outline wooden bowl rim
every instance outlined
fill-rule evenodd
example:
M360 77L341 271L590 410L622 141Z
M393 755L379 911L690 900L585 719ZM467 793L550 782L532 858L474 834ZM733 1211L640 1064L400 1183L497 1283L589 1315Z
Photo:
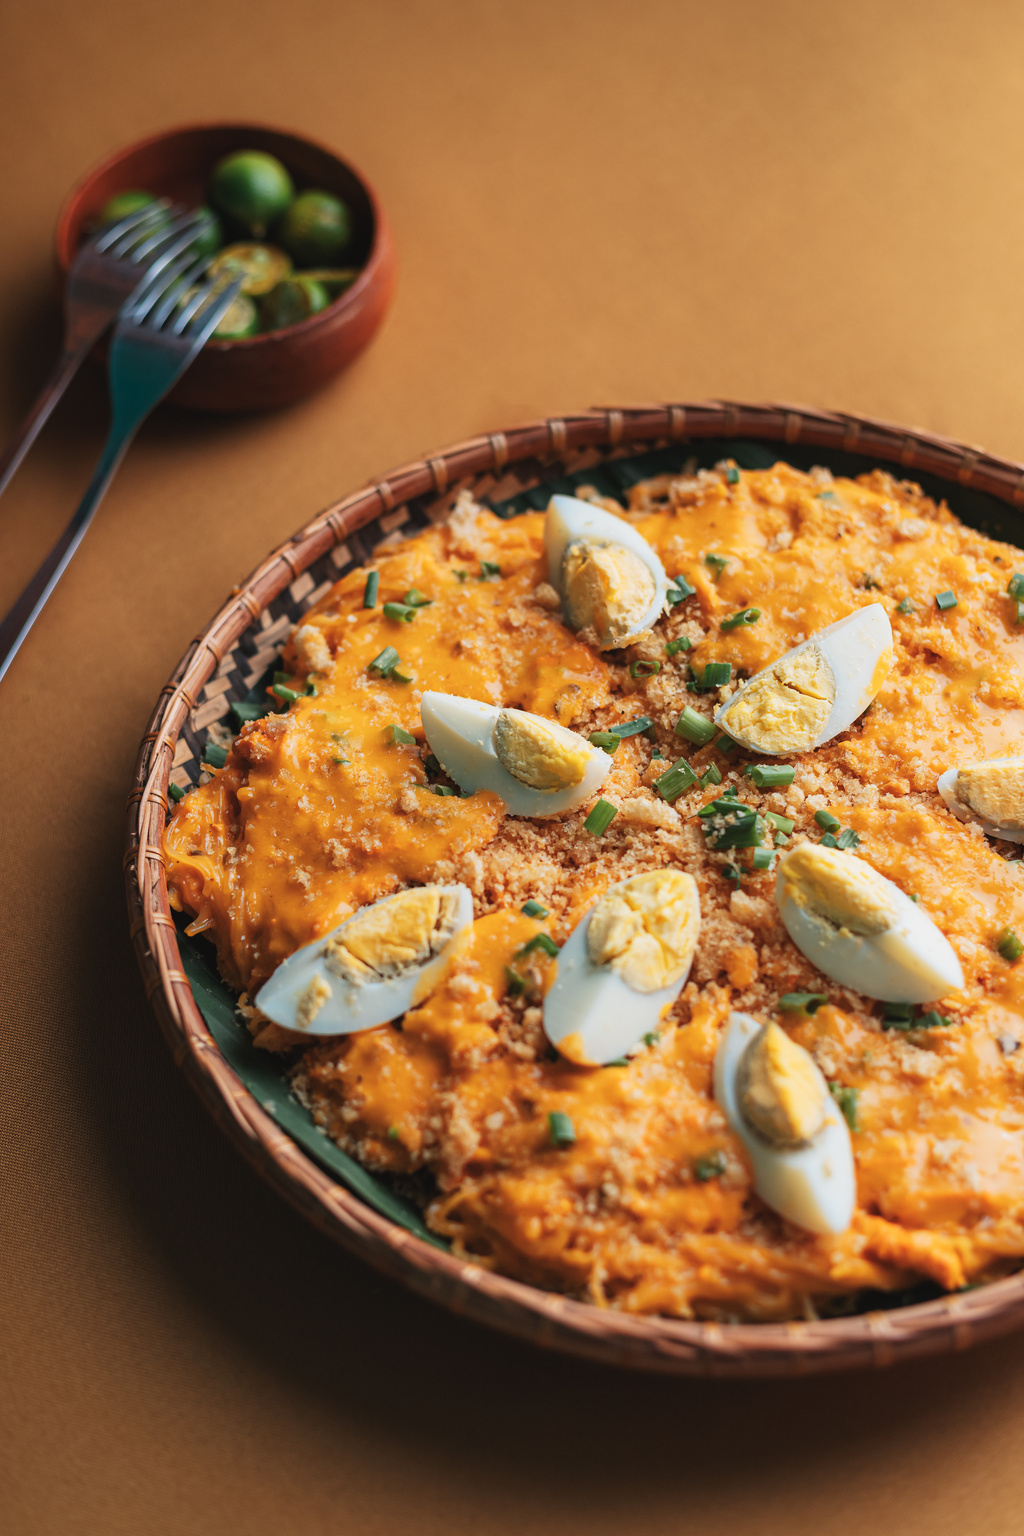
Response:
M629 1315L534 1288L432 1246L373 1210L306 1156L268 1115L227 1064L207 1029L181 965L168 898L161 840L168 811L167 787L177 738L207 680L261 610L305 569L365 523L422 495L443 495L461 482L527 459L556 460L572 448L611 449L716 437L759 439L849 452L982 491L1016 508L1024 508L1024 465L935 434L853 414L823 412L808 406L715 401L597 408L476 437L409 465L326 508L258 565L188 649L161 693L140 747L128 809L125 873L131 935L147 992L174 1055L221 1125L264 1177L320 1228L388 1274L456 1311L531 1341L613 1364L673 1374L736 1377L788 1376L872 1366L964 1348L1024 1325L1024 1273L927 1302L846 1318L776 1324L723 1324Z
M349 173L361 188L369 203L373 225L373 235L367 260L356 281L323 310L289 326L253 336L229 341L208 340L205 349L216 353L277 343L323 326L326 317L336 324L351 310L359 309L366 293L377 280L390 242L390 227L374 186L353 163L322 142L305 134L267 124L227 121L205 121L178 125L132 142L94 165L76 181L65 196L58 213L54 236L54 255L61 276L66 277L73 255L71 240L72 211L88 185L129 155L188 133L254 131L300 142L326 155Z

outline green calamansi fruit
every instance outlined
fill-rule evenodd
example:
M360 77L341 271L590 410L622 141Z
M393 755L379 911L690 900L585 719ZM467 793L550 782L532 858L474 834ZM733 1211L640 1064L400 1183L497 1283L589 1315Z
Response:
M213 278L228 273L231 277L242 276L241 292L256 297L267 294L289 275L292 265L290 257L276 247L264 244L243 242L225 246L211 262L209 273Z
M285 279L263 298L260 308L263 331L276 330L293 325L325 308L331 300L322 284L304 274L297 274Z
M217 209L257 237L262 237L272 222L282 215L292 201L294 190L291 178L286 168L276 157L260 151L248 150L233 153L220 160L212 172L208 189L209 200Z
M215 254L223 244L224 234L220 219L213 210L206 206L202 206L195 210L202 220L197 234L190 247L190 253L197 259Z
M98 227L121 221L151 204L158 202L156 195L150 192L138 190L130 190L112 195L100 210L94 219Z
M330 265L338 260L350 242L352 231L352 219L348 206L333 194L319 190L308 190L299 194L285 211L275 233L278 240L299 266L312 267Z
M331 302L335 300L351 286L361 274L361 269L357 268L337 269L319 268L302 272L302 276L320 283L325 289Z
M213 338L218 341L240 340L255 335L259 330L259 316L255 302L248 295L240 293L232 302L214 329Z

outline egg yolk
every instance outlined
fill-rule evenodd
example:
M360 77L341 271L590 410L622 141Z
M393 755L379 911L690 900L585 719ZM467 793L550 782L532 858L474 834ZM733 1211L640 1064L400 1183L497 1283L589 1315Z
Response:
M516 710L506 710L501 713L496 723L493 738L494 749L501 763L516 779L537 790L554 790L572 788L581 782L593 750L581 737L531 714Z
M327 943L325 950L327 967L350 981L358 983L395 975L424 963L448 941L455 927L457 906L455 894L428 886L406 891L371 907L348 922L338 936Z
M757 748L772 752L796 751L810 748L825 729L836 695L835 681L829 664L818 646L812 643L793 657L782 659L753 680L723 719L729 732Z
M956 797L973 812L993 824L1014 831L1024 830L1024 759L997 759L986 762L967 764L959 769L956 781Z
M793 1041L777 1024L771 1023L752 1040L741 1058L738 1087L740 1106L747 1122L775 1147L781 1148L798 1146L811 1140L823 1126L827 1104L819 1077L807 1052Z
M896 910L887 880L862 860L849 853L805 842L793 849L779 866L788 894L802 907L853 933L866 936L880 934L892 926L896 916Z
M692 877L677 870L667 869L640 874L614 888L594 906L587 932L587 954L594 965L610 965L634 991L652 993L672 985L684 975L692 960L700 925L700 908L696 884Z
M656 585L650 570L635 552L620 545L595 546L581 541L569 546L563 566L563 584L568 620L574 629L593 628L602 648L611 648L622 643L627 636L635 633L655 597Z

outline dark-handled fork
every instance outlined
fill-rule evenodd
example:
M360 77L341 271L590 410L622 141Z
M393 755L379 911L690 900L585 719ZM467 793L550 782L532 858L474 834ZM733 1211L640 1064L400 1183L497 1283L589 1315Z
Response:
M203 214L194 211L185 213L161 200L88 237L75 256L67 280L65 331L61 353L44 387L0 457L0 495L3 491L89 351L118 314L125 302L186 250L203 223Z
M191 264L186 258L178 261L126 305L112 338L109 363L112 423L101 458L74 517L0 625L0 674L1 678L78 547L119 464L142 421L171 388L202 347L241 288L241 276L225 288L222 277L194 286L210 264L208 258Z

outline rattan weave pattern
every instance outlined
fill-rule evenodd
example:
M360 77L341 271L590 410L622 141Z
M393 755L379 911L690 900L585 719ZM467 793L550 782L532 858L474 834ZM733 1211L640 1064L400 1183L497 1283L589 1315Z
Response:
M496 502L533 483L629 453L699 438L746 438L853 453L985 493L1014 508L1024 507L1024 466L939 436L854 415L821 412L805 406L713 401L600 409L526 424L469 440L402 469L324 510L258 567L190 646L159 698L140 748L129 806L125 871L131 933L146 989L173 1054L221 1125L264 1177L317 1225L376 1266L452 1310L530 1340L622 1366L679 1374L742 1377L792 1375L869 1366L966 1347L1024 1324L1024 1275L903 1309L824 1321L768 1325L726 1325L630 1316L525 1286L433 1247L372 1210L318 1167L278 1127L226 1063L206 1026L181 965L167 894L162 845L171 776L183 786L197 773L203 738L216 732L230 695L241 696L263 672L297 616L351 560L358 562L373 545L441 516L464 485Z

